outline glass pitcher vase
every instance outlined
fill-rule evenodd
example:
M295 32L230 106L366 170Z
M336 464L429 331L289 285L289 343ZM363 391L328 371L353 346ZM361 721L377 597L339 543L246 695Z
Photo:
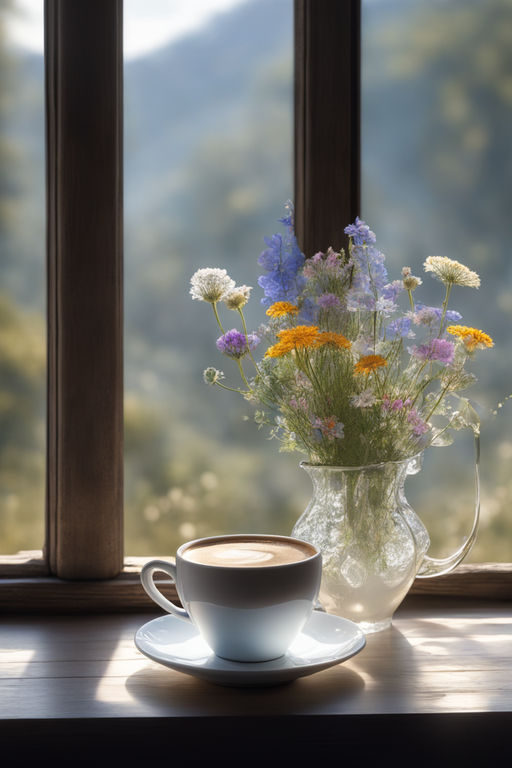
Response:
M429 578L449 572L459 564L469 552L476 538L479 520L479 443L475 437L475 510L472 530L465 542L448 558L433 558L427 555L430 541L427 529L407 501L404 490L406 477L421 471L423 452L405 460L358 467L320 466L301 461L301 466L310 476L313 486L313 496L305 511L293 528L292 535L315 544L321 550L323 559L322 580L319 597L320 607L327 612L342 616L355 622L367 633L377 632L390 626L394 612L405 596L416 577Z

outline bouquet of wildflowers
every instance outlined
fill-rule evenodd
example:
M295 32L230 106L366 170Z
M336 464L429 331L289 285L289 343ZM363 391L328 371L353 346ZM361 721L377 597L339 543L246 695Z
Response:
M440 306L426 306L415 299L422 280L404 266L399 280L388 280L384 255L377 249L375 233L359 218L344 229L349 239L348 251L329 248L306 259L295 239L292 206L288 203L286 215L281 220L286 232L265 239L267 247L258 259L264 272L258 282L264 293L261 303L266 309L266 323L253 333L247 330L243 309L250 297L251 287L237 286L222 268L199 269L191 279L191 297L210 303L221 333L216 347L237 365L241 386L227 385L223 372L209 366L203 373L206 383L236 392L257 406L254 418L258 425L270 425L271 435L281 440L283 450L299 450L315 465L358 466L404 459L432 444L449 444L451 430L469 426L478 432L478 418L469 401L459 395L476 379L465 367L477 350L493 346L493 340L483 331L460 324L461 314L447 307L453 286L479 288L480 277L463 264L443 256L428 256L423 268L445 286ZM224 330L219 314L219 305L238 313L240 329Z

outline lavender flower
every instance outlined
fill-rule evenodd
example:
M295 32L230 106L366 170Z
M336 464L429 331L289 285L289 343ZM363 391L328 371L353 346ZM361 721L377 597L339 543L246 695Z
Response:
M412 426L412 432L414 436L419 437L427 432L428 432L429 428L428 424L421 417L415 408L411 408L407 415L407 419L408 423Z
M418 303L415 308L416 310L413 317L414 323L418 325L430 325L441 321L442 314L442 308L426 306L426 305ZM447 310L445 317L446 322L455 323L462 319L462 315L458 312L453 310Z
M344 230L345 234L352 238L354 245L361 245L364 243L374 243L376 240L375 234L371 231L366 223L357 216L356 215L355 223L347 226Z
M411 404L411 399L409 396L405 401L401 398L397 398L393 400L387 395L382 396L382 410L385 412L397 412L408 408Z
M246 335L235 329L232 329L217 339L216 346L225 355L234 359L239 359L245 356L248 352L253 350L260 342L260 338L254 333L248 335L246 340Z
M411 330L411 319L408 315L404 317L400 317L389 323L386 329L386 334L392 339L399 337L404 338L404 337L411 338L415 335Z
M382 289L381 293L382 297L389 299L396 303L398 296L404 289L403 280L395 280L390 283L386 284Z
M449 364L453 361L455 346L452 342L444 339L433 339L427 343L423 344L418 347L414 346L407 349L412 356L424 361L437 361L443 364Z
M306 260L302 273L303 276L309 280L313 281L318 293L325 291L329 285L332 285L332 280L342 280L352 267L351 260L345 261L341 253L335 252L330 246L326 253L318 252L312 257Z
M301 303L300 309L298 317L299 321L305 324L315 324L317 321L318 311L318 307L313 300L309 298L305 298Z
M322 309L326 309L338 307L341 305L340 299L335 294L331 293L324 293L317 298L317 303Z
M305 258L299 248L294 234L290 231L284 238L281 234L274 234L271 238L264 238L268 248L261 253L258 262L268 273L259 277L258 284L263 288L265 295L261 302L265 306L269 306L277 301L289 301L293 304L297 299L305 284L305 280L299 273L303 266Z

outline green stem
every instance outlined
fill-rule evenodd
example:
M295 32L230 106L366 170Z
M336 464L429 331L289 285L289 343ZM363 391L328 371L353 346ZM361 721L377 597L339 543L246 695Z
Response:
M247 328L244 315L241 308L239 308L238 311L240 315L242 322L247 345L248 353L250 358L256 369L257 373L261 376L261 372L254 358L250 349Z
M412 290L410 289L409 288L408 292L411 309L414 313L415 310L415 307L412 295Z
M447 309L449 296L451 291L452 285L451 283L447 283L446 290L445 298L443 303L442 308L443 309L442 314L438 336L439 339L443 332L443 327Z
M314 381L320 395L325 397L322 386L317 376L306 349L305 349L303 358L305 371L310 379Z
M222 334L226 334L220 320L220 318L217 309L216 302L212 302L211 306L214 312L215 317Z
M425 422L429 422L428 421L431 417L435 411L445 395L448 389L449 384L442 390L440 395L433 407L425 419Z
M249 393L242 390L236 388L230 387L219 382L215 382L215 385L220 387L226 390L232 391L244 395L249 394Z
M376 368L373 372L374 375L377 383L377 390L379 391L380 397L383 397L384 392L383 387L383 385L380 380L377 369Z
M405 398L404 399L411 397L413 393L413 389L417 379L424 369L428 363L428 361L424 361L414 375L410 383L410 387Z
M240 374L244 382L248 388L250 392L252 392L252 388L247 379L243 370L242 364L240 359L237 359L236 361L239 368Z
M415 407L414 406L423 390L434 380L434 377L430 378L427 378L427 379L420 387L411 403L411 407ZM408 397L412 397L412 391L410 396L409 394ZM405 401L408 398L404 398ZM436 406L434 407L437 407L437 403Z

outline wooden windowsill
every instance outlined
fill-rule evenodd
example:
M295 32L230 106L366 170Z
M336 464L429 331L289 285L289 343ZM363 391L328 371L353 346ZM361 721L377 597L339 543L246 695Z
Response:
M48 575L48 570L40 552L29 552L0 559L0 612L23 613L57 612L61 613L140 611L154 611L154 604L145 593L140 582L140 570L144 562L153 558L137 557L126 558L123 572L115 579L97 580L63 580ZM439 577L427 579L416 579L411 588L410 595L460 596L484 599L512 599L512 563L460 564L453 572ZM175 588L166 578L156 581L169 599L177 600Z
M135 649L133 634L143 624L162 613L87 614L68 616L4 616L0 629L0 740L3 758L22 747L24 755L32 749L38 758L55 749L73 748L84 761L98 754L133 758L154 756L160 748L175 759L186 754L192 764L211 754L212 744L250 744L251 755L270 748L282 757L341 756L358 757L360 765L392 750L394 765L408 755L411 765L449 764L449 760L481 756L489 760L507 755L512 713L512 678L510 674L512 638L512 604L506 601L496 602L413 596L396 612L392 628L367 637L367 645L359 654L344 663L286 685L255 689L223 688L174 671L150 661Z

